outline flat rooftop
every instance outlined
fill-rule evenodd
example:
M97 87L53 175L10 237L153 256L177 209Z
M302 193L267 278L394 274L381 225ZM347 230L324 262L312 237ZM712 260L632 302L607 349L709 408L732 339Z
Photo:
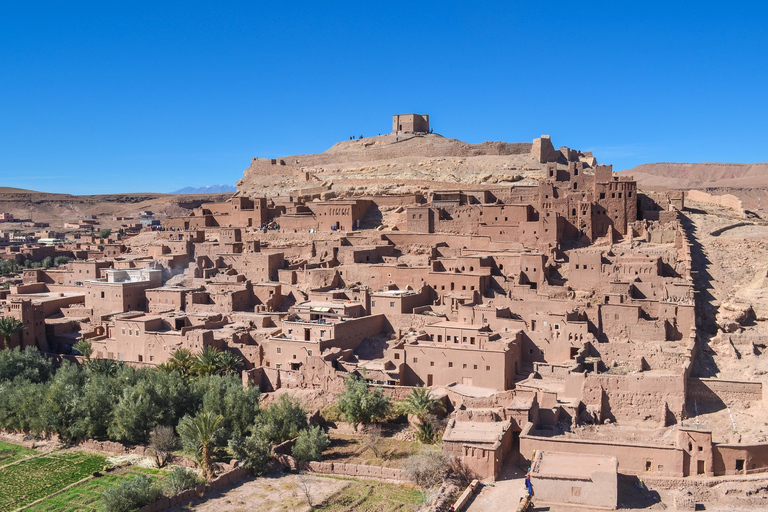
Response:
M447 429L443 439L447 441L460 442L484 443L491 444L497 442L504 431L504 427L510 424L508 422L455 422L454 427Z
M534 476L558 476L582 479L588 478L592 473L599 472L616 472L617 468L617 459L614 457L606 457L596 455L543 451L539 453L531 471Z

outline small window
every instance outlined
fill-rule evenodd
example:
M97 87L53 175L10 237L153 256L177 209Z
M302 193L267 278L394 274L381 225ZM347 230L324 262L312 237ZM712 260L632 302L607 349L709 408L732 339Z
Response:
M434 361L430 361L430 366L434 366Z
M467 368L467 364L465 362L462 366L463 369L466 369Z
M452 368L453 366L453 362L449 362L448 365L449 368Z
M652 471L652 461L650 460L646 460L645 465L645 471Z
M308 349L307 352L308 356L312 356L313 355L313 351L310 349Z
M277 347L276 350L276 351L279 355L281 352L281 347Z
M736 471L742 471L744 470L744 466L745 460L741 459L737 459L736 461L736 465L735 467Z
M418 360L415 356L413 359L413 363L417 363L418 361Z
M376 302L374 301L372 301L371 304L372 307L375 307L376 306Z
M122 335L125 335L126 334L126 330L124 327L122 330Z
M394 308L395 306L395 302L390 302L390 308Z
M278 369L282 368L281 367L281 364L277 364L274 366Z
M486 366L486 371L490 371L490 366Z
M395 353L394 355L394 359L398 360L400 359L400 355L399 353Z
M478 369L478 365L475 365L474 364L473 369L476 370Z
M131 330L130 328L128 332L129 336L132 336L133 334L132 328Z

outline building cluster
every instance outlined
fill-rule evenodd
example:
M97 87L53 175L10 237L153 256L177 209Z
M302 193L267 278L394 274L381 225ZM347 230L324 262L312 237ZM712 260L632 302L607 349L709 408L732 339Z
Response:
M680 220L682 196L639 197L635 182L567 150L552 161L536 186L431 191L428 195L376 196L336 199L313 194L281 197L235 197L224 203L202 205L189 216L167 219L152 243L141 250L117 242L82 251L63 269L25 269L22 283L5 292L5 313L18 318L28 327L13 343L61 352L80 338L90 339L94 356L150 366L165 363L180 347L196 351L207 345L234 352L245 359L244 380L267 391L287 387L339 390L343 376L354 372L398 397L411 386L430 386L447 399L451 410L442 446L483 477L495 478L505 461L531 459L533 451L576 452L597 457L595 465L616 454L618 444L565 435L580 426L613 423L651 430L678 424L677 434L653 447L660 455L618 456L619 471L668 476L735 473L768 464L764 457L718 445L709 431L686 427L691 363L697 339L690 242ZM403 208L406 220L395 230L380 230L373 213L385 206ZM397 120L397 129L424 129L414 121Z

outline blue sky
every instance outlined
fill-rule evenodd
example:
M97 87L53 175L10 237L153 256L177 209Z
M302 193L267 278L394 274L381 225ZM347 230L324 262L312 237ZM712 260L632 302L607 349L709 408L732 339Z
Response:
M237 181L253 156L270 157L319 152L352 135L373 135L390 131L392 113L428 113L435 133L475 143L487 140L524 141L549 133L555 145L595 151L597 158L619 170L650 162L768 162L768 7L765 3L651 2L572 3L568 2L360 2L147 2L118 0L107 2L3 2L0 6L0 185L77 194L159 191Z

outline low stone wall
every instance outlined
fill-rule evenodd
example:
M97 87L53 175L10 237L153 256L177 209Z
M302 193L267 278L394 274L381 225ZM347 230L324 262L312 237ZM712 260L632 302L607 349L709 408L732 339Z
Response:
M331 462L309 462L305 468L314 473L323 474L328 474L342 476L350 476L360 478L368 478L389 481L399 483L406 483L410 482L403 469L347 463Z
M459 497L453 505L453 510L459 512L463 510L470 500L479 486L479 481L475 478L467 487Z
M239 467L221 475L208 483L172 496L163 498L138 510L141 512L158 512L163 511L175 506L185 504L194 499L202 497L209 492L214 491L231 484L244 477L250 472L247 468Z

